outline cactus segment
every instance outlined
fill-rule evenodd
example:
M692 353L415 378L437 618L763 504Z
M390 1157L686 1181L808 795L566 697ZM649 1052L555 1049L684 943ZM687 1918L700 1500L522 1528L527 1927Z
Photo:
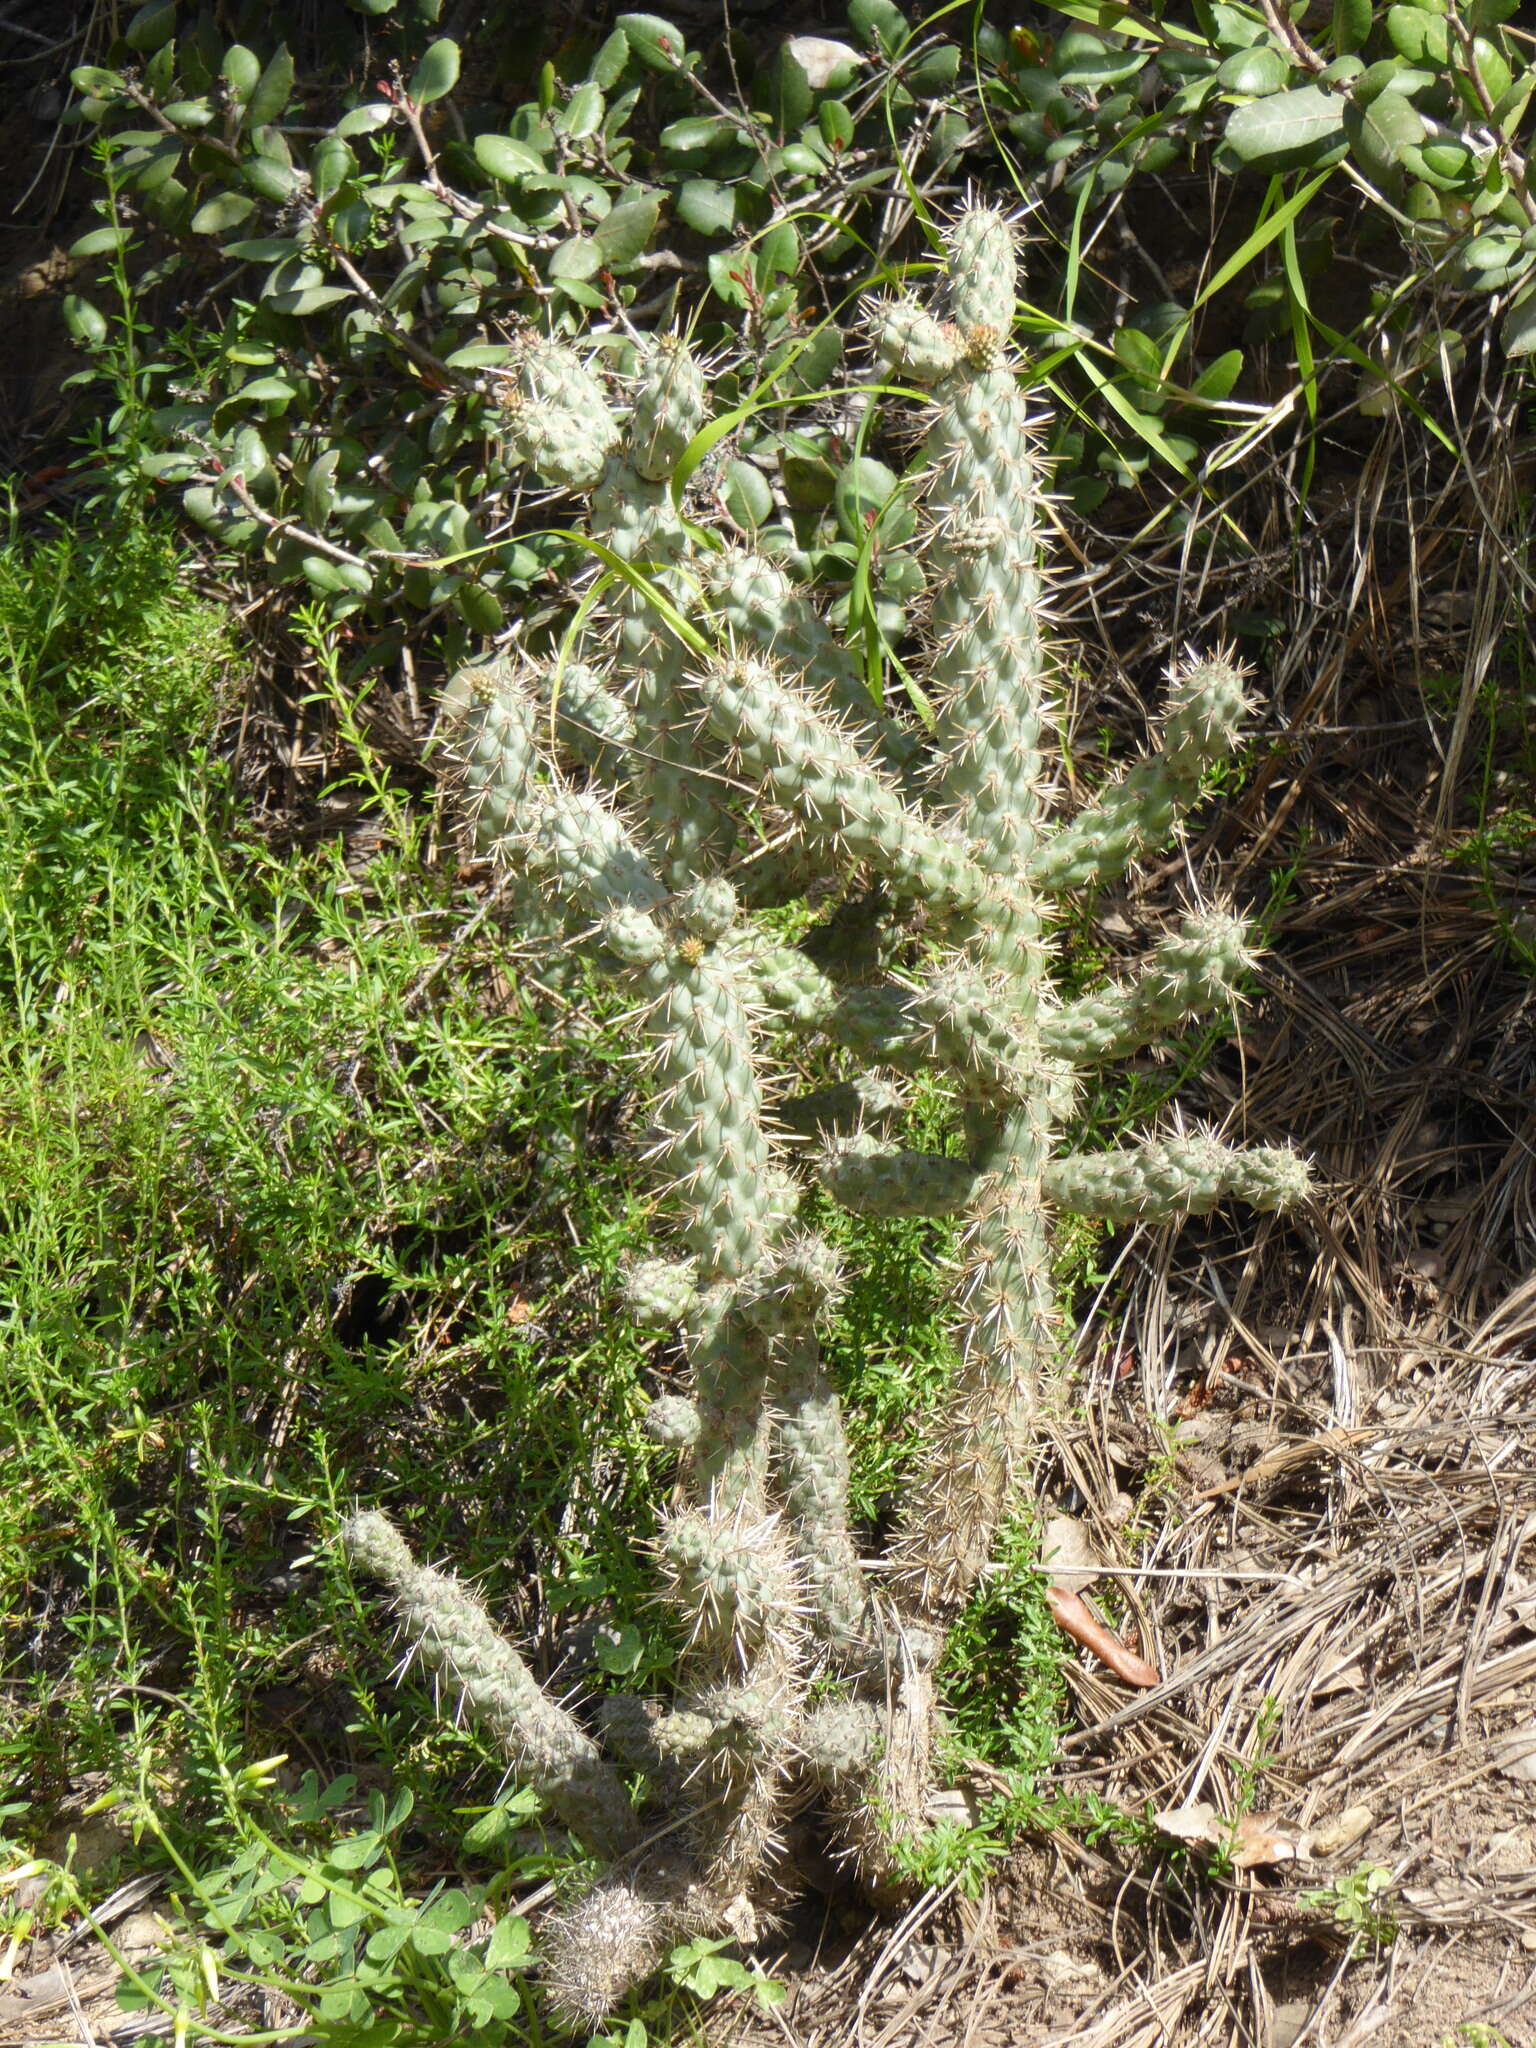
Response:
M855 734L814 709L765 662L743 659L720 664L692 678L703 701L706 728L732 751L739 768L795 810L808 841L824 850L868 862L898 889L943 909L1000 914L998 894L958 841L927 824L865 762Z
M660 1396L649 1405L644 1418L644 1427L654 1441L681 1449L690 1449L698 1440L703 1425L696 1403L680 1396Z
M841 1658L868 1659L871 1629L871 1598L848 1524L849 1461L838 1397L822 1365L820 1347L813 1334L804 1331L787 1336L778 1352L770 1392L780 1414L776 1448L778 1485L793 1529L797 1559L809 1592L811 1623Z
M1052 1161L1044 1177L1048 1196L1061 1209L1124 1224L1206 1213L1233 1196L1260 1211L1280 1211L1301 1204L1311 1192L1311 1175L1303 1159L1287 1148L1232 1149L1204 1133L1191 1136L1151 1140L1137 1147L1098 1154L1069 1154Z
M707 419L709 408L701 366L679 336L669 334L654 341L643 355L632 390L632 409L625 435L626 455L637 472L648 481L669 482L688 445Z
M877 303L870 311L869 322L878 360L894 375L922 385L932 385L948 375L963 360L964 346L958 326L938 320L915 297Z
M882 1142L865 1133L833 1142L824 1151L817 1169L820 1182L841 1205L859 1215L890 1218L943 1216L961 1212L972 1201L978 1178L977 1169L966 1161L921 1152Z
M619 438L619 426L604 398L600 384L568 347L528 332L512 348L508 383L503 386L500 401L510 453L557 488L577 490L592 486L601 474L606 457Z
M630 711L604 684L596 670L586 663L573 661L561 667L558 663L546 665L535 672L534 685L542 713L552 718L556 739L581 764L615 782L623 779L625 755L634 738L634 720Z
M924 502L930 529L928 556L934 598L929 625L933 648L929 677L938 703L936 799L996 875L1012 876L1032 858L1039 836L1046 778L1045 749L1052 737L1051 666L1043 636L1045 589L1041 527L1041 489L1029 419L1013 377L1003 369L978 376L963 367L937 387L938 413L927 439L928 482ZM1026 942L1034 934L1032 918L1021 935Z
M481 1603L454 1577L416 1564L405 1541L383 1514L371 1511L354 1514L344 1523L340 1538L351 1562L384 1584L396 1608L406 1640L425 1664L461 1688L465 1708L499 1740L514 1768L549 1804L572 1833L595 1853L610 1858L624 1854L640 1840L638 1822L617 1775L572 1717L548 1699L517 1652L498 1634Z
M520 853L528 871L574 910L597 922L617 908L645 912L659 908L668 894L617 814L592 792L575 790L551 783L543 787ZM511 850L515 843L503 842L504 850Z
M692 1640L707 1651L728 1652L726 1661L745 1672L751 1669L753 1656L772 1635L797 1642L803 1630L801 1620L802 1592L780 1520L775 1514L751 1525L738 1516L728 1523L696 1509L671 1518L657 1540L664 1595L678 1609Z
M959 1293L961 1363L896 1534L896 1585L920 1617L940 1617L955 1611L985 1569L1022 1460L1030 1447L1041 1385L1056 1364L1056 1332L1060 1318L1051 1271L1050 1238L1042 1178L1055 1143L1055 1118L1063 1106L1061 1077L1047 1068L1041 1085L1003 1121L977 1161L976 1200L964 1241L965 1262Z
M822 1023L832 1012L838 1001L837 987L831 977L796 947L779 947L762 952L751 961L750 974L755 1001L779 1017L807 1028Z
M612 605L618 621L618 658L628 677L633 716L646 739L631 761L635 792L646 821L646 837L659 866L673 889L683 889L701 868L726 857L734 840L735 824L714 786L698 772L702 764L684 683L689 657L655 607L647 587L621 579L615 585ZM608 463L592 499L592 528L617 556L648 576L662 595L685 612L690 608L687 577L681 565L691 558L693 541L673 502L667 483L644 475L626 449Z
M738 1290L735 1309L766 1335L781 1336L806 1330L830 1312L843 1292L844 1283L838 1254L824 1239L808 1232L782 1237Z
M735 1278L749 1271L760 1255L774 1214L760 1075L755 1060L742 980L728 956L711 949L692 962L671 953L647 963L638 976L653 1005L648 1019L661 1139L652 1154L684 1206L683 1238L695 1259L702 1284Z
M661 1753L678 1763L695 1762L706 1757L773 1758L786 1749L799 1723L796 1707L787 1695L758 1686L719 1686L691 1696L687 1707L656 1721L653 1735Z
M948 306L953 321L965 336L980 328L1006 338L1013 324L1017 298L1017 262L1012 231L1001 213L989 207L970 206L961 213L946 236L946 267Z
M1035 852L1029 863L1030 880L1041 891L1054 894L1115 880L1138 855L1166 844L1183 814L1197 801L1205 773L1232 752L1248 709L1242 671L1225 657L1205 661L1190 660L1175 671L1169 693L1163 745L1159 753L1134 768L1094 806Z
M1229 999L1237 982L1252 964L1245 923L1218 910L1184 918L1178 931L1165 937L1158 945L1146 970L1134 980L1115 984L1083 996L1041 1021L1041 1041L1052 1054L1082 1066L1137 1051L1159 1032L1210 1011Z
M729 881L722 877L710 877L694 883L674 904L674 919L688 935L708 943L718 943L731 931L738 913L737 895Z
M655 1973L679 1931L665 1904L650 1897L626 1880L612 1880L599 1884L572 1903L546 1916L539 1931L545 1990L557 2015L584 2033L607 2017L629 1991Z
M692 1260L649 1259L636 1262L625 1276L623 1294L624 1303L633 1320L644 1329L664 1330L684 1321L698 1300L697 1267Z
M863 1773L881 1742L882 1728L880 1712L872 1702L856 1699L832 1700L808 1712L802 1722L795 1741L799 1759L806 1772L824 1784L834 1785Z
M471 824L476 852L492 858L503 845L522 837L537 806L537 719L521 673L510 660L498 658L459 670L439 705L436 735L446 746L456 774L462 810Z
M736 646L751 648L795 678L809 697L824 704L837 719L856 722L867 732L876 755L900 780L910 775L918 756L918 741L872 705L861 656L840 640L778 564L740 549L729 548L705 560L700 569L704 593L713 606L716 623Z

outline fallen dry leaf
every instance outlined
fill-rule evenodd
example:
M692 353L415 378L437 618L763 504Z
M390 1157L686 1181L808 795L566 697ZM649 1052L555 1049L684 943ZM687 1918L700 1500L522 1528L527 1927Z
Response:
M1074 1640L1089 1650L1126 1684L1142 1688L1153 1688L1160 1683L1160 1674L1151 1664L1127 1648L1112 1631L1092 1614L1080 1594L1063 1591L1053 1584L1046 1587L1047 1602L1058 1626Z
M1050 1584L1065 1593L1082 1593L1090 1587L1103 1566L1083 1525L1077 1518L1064 1514L1054 1514L1047 1522L1042 1543L1042 1559Z
M809 35L789 37L785 45L786 51L803 72L812 88L818 90L825 87L841 74L850 72L867 61L863 54L844 43L832 39Z
M1203 1801L1160 1811L1153 1816L1158 1827L1174 1839L1229 1853L1234 1867L1245 1869L1295 1860L1309 1853L1309 1837L1266 1814L1243 1814L1230 1821L1208 1802Z

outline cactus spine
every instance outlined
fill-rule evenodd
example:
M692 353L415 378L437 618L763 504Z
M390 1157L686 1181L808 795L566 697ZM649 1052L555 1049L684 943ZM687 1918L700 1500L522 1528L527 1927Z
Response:
M679 1454L682 1498L657 1538L659 1581L687 1645L675 1700L605 1699L597 1717L610 1752L645 1775L664 1830L684 1804L686 1861L663 1871L631 1851L637 1825L590 1737L542 1695L462 1587L416 1567L380 1517L353 1518L349 1548L392 1592L409 1638L448 1673L612 1875L555 1921L548 1946L556 2004L593 2020L682 1928L745 1931L782 1894L781 1821L818 1795L851 1864L878 1898L900 1889L892 1841L926 1826L935 1675L946 1628L990 1558L1059 1348L1050 1220L1058 1209L1120 1221L1201 1213L1229 1196L1272 1210L1305 1198L1307 1168L1288 1150L1232 1150L1204 1132L1156 1136L1107 1154L1070 1149L1077 1074L1225 1004L1249 957L1240 921L1206 911L1158 942L1143 973L1062 1002L1054 989L1051 933L1064 894L1111 878L1167 840L1242 727L1243 678L1226 658L1184 660L1171 677L1161 747L1071 819L1060 816L1043 519L1033 432L1007 350L1016 294L1012 237L996 213L973 207L953 227L939 301L873 308L876 357L931 395L931 417L917 475L928 586L925 685L938 717L931 745L869 703L861 664L781 563L703 536L674 509L675 465L708 413L701 371L676 340L644 353L621 418L569 348L527 341L514 361L508 436L546 484L591 493L591 530L626 573L565 666L489 662L457 679L442 707L467 812L533 928L581 938L638 999L654 1091L653 1163L674 1202L680 1256L642 1261L626 1291L637 1318L682 1331L693 1387L655 1402L647 1426ZM863 1214L963 1217L956 1374L910 1481L889 1556L865 1560L849 1515L848 1446L819 1337L841 1291L835 1254L796 1220L807 1168L836 1201ZM797 947L768 945L743 905L811 878L866 882ZM900 1146L901 1074L939 1073L957 1101L956 1144L942 1156ZM786 1093L769 1048L783 1036L816 1037L851 1061L842 1078L799 1098ZM911 909L924 913L929 964L897 980L887 965ZM753 855L750 815L784 820L782 859ZM671 628L678 611L707 630L707 660ZM840 1697L811 1705L807 1686L820 1673L840 1681Z

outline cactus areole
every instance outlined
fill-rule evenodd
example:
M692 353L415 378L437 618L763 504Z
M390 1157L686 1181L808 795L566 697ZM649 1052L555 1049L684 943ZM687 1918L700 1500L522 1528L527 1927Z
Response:
M1137 856L1163 848L1241 733L1243 678L1226 657L1188 658L1172 674L1158 748L1071 815L1057 795L1058 714L1043 614L1048 565L1035 437L1008 351L1016 298L1014 242L997 213L973 207L951 229L938 303L883 302L868 315L880 375L929 394L927 440L908 486L921 508L923 689L937 716L927 741L873 704L863 666L786 567L684 522L672 479L709 409L701 369L676 338L651 344L622 406L563 343L530 340L514 353L504 414L514 451L545 484L588 495L590 532L634 577L615 577L572 659L490 658L457 676L442 707L459 804L525 931L581 945L637 998L654 1090L654 1167L672 1200L674 1253L634 1267L627 1306L639 1321L681 1332L691 1385L654 1403L653 1434L679 1458L678 1498L656 1541L658 1579L688 1645L673 1699L605 1698L580 1717L549 1699L462 1584L418 1565L381 1515L359 1513L343 1532L352 1559L388 1589L412 1645L450 1681L609 1876L547 1924L550 1996L571 2020L596 2022L683 1934L749 1932L792 1886L783 1823L810 1803L872 1897L899 1898L906 1845L928 1828L935 1665L949 1624L983 1572L1034 1440L1036 1411L1061 1349L1050 1234L1058 1210L1120 1222L1203 1213L1227 1197L1278 1210L1306 1196L1308 1169L1289 1149L1231 1149L1204 1131L1167 1132L1115 1151L1075 1153L1068 1140L1079 1076L1227 1003L1248 958L1240 921L1196 913L1156 943L1141 974L1065 1001L1053 984L1051 925L1064 895L1115 880ZM797 1215L811 1179L861 1216L961 1218L954 1319L959 1362L920 1453L884 1555L868 1557L851 1522L845 1429L819 1340L841 1292L837 1255ZM766 939L753 910L803 893L861 887L880 913L849 944L834 912L800 949ZM956 1103L957 1147L941 1156L899 1144L902 1076L937 1073ZM840 1047L846 1079L807 1098L785 1096L774 1051L788 1033ZM926 965L882 971L919 909Z

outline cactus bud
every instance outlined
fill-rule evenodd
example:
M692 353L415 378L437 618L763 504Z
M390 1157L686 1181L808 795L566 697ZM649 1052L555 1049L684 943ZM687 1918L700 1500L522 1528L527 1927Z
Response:
M511 382L504 386L500 400L511 453L559 489L582 489L596 483L608 453L618 440L618 426L605 401L600 385L569 348L529 332L514 345L510 366Z
M662 1330L682 1323L688 1316L697 1298L697 1267L692 1260L647 1259L638 1261L628 1270L624 1280L624 1303L633 1320L643 1328Z

